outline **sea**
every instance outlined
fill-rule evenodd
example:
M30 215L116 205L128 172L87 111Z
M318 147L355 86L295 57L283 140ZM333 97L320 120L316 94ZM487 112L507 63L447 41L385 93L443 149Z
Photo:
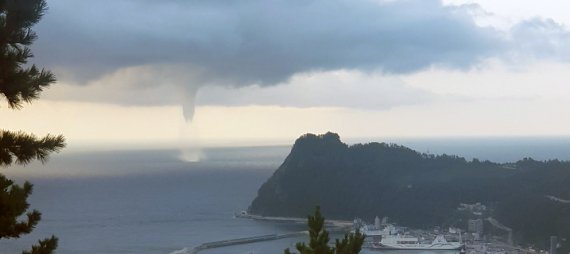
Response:
M33 232L18 239L0 239L0 253L21 253L39 239L55 235L59 238L58 254L108 254L140 253L181 254L190 253L191 249L203 243L228 239L293 232L306 229L305 225L293 223L259 221L234 217L234 214L246 209L255 196L258 189L276 170L290 151L291 146L258 146L254 147L212 147L192 150L196 155L188 159L188 152L183 149L117 149L109 148L92 150L86 149L65 151L55 155L45 164L33 163L24 167L18 166L0 168L0 172L19 183L27 180L34 184L34 191L29 200L32 208L42 211L42 220ZM542 160L553 159L570 160L570 137L549 137L545 138L487 138L401 139L369 140L402 144L422 152L437 154L450 154L499 162L514 161L526 157ZM248 253L282 253L285 248L293 249L296 242L303 241L305 237L291 238L204 250L200 252L205 254ZM429 254L434 252L418 251L405 253ZM403 252L383 251L394 254ZM378 253L368 251L362 253Z

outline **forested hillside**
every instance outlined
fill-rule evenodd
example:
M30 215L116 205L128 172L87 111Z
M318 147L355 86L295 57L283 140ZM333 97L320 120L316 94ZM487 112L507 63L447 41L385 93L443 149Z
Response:
M399 145L380 143L360 144L349 146L341 142L338 134L328 133L323 135L306 134L298 139L284 162L259 190L249 209L251 213L263 215L302 216L309 214L316 204L320 205L326 216L332 218L352 219L358 217L370 220L375 216L387 216L402 225L417 227L444 226L458 224L454 216L460 203L481 203L489 207L489 214L514 230L516 240L520 243L533 243L540 246L544 244L549 235L570 236L570 205L563 200L570 200L570 163L558 161L536 161L528 158L512 163L501 164L474 159L470 162L459 156L423 154Z

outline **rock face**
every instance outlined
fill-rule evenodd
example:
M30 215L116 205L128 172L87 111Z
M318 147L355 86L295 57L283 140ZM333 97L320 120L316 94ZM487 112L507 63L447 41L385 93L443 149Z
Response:
M551 235L570 235L570 205L555 201L551 196L564 200L570 199L570 163L557 161L542 162L526 159L513 163L501 164L477 160L469 161L457 156L422 154L400 145L380 143L359 144L351 146L342 143L338 135L330 132L322 135L306 134L297 140L285 161L261 187L249 208L249 213L276 216L307 216L318 203L327 218L351 219L360 217L370 221L376 216L387 216L403 225L418 227L455 225L465 223L457 216L457 207L462 203L483 203L489 207L488 213L479 216L492 216L515 230L517 239L521 242L545 242L542 238Z
M329 178L327 175L333 172L342 172L342 168L345 158L343 158L348 146L342 143L338 135L331 133L320 135L307 134L299 138L295 143L290 153L282 164L268 181L262 185L258 193L249 210L253 213L264 215L276 215L283 216L294 215L303 217L311 212L316 204L322 204L321 196L326 193L326 189L331 187L334 183L328 182ZM340 205L341 200L337 200Z

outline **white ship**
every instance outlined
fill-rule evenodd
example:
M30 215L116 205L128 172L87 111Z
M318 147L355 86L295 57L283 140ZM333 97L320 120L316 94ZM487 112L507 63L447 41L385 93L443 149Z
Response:
M372 242L369 248L376 249L406 250L458 250L463 248L463 245L459 242L447 242L444 236L442 235L437 236L431 243L421 243L417 237L394 235L386 235L378 242Z
M423 243L416 237L399 234L398 230L392 225L386 225L383 229L373 228L366 226L361 227L360 230L372 243L367 248L374 249L408 250L459 250L465 248L461 242L448 242L443 235L439 235L430 243Z
M394 235L398 233L398 231L395 226L389 224L384 227L384 228L380 229L377 227L370 227L366 225L360 227L359 231L367 237L369 238L378 239L378 240L385 236Z

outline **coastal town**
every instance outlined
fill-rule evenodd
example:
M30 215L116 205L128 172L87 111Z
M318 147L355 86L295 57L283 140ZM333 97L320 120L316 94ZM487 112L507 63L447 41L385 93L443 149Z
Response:
M407 245L402 245L398 247L393 246L389 249L404 249L408 248L419 249L415 246L425 246L421 249L427 249L440 250L434 244L438 237L445 240L448 246L463 253L472 254L514 254L518 253L551 254L557 254L557 250L560 246L559 240L557 236L551 236L547 241L548 249L540 249L529 246L524 247L516 244L513 238L513 230L493 218L489 216L487 207L480 203L473 204L460 204L456 211L465 215L470 215L464 221L463 230L459 227L435 227L431 230L421 229L415 229L397 226L389 222L389 218L385 217L381 219L376 217L373 224L366 224L362 219L355 219L354 222L353 230L359 230L367 236L365 246L371 249L384 249L387 247L377 243L388 242L386 239L398 238L407 240Z
M440 251L456 251L457 253L476 254L556 254L560 245L558 237L554 236L547 239L549 248L545 249L534 248L530 246L519 246L513 239L513 230L502 224L494 218L488 216L488 211L486 206L480 203L460 204L456 212L470 215L462 227L435 227L431 229L416 229L397 225L387 217L380 219L377 215L371 224L366 223L363 219L357 218L352 221L334 220L327 220L326 224L329 231L334 232L361 232L366 236L364 245L364 249L371 251L400 250L415 251L421 250ZM236 218L252 219L254 220L290 223L305 223L306 219L302 218L282 217L269 217L250 214L244 211L235 214ZM255 238L258 242L276 239L275 235ZM290 236L302 234L304 232L292 232ZM243 243L250 243L253 241L246 241Z

